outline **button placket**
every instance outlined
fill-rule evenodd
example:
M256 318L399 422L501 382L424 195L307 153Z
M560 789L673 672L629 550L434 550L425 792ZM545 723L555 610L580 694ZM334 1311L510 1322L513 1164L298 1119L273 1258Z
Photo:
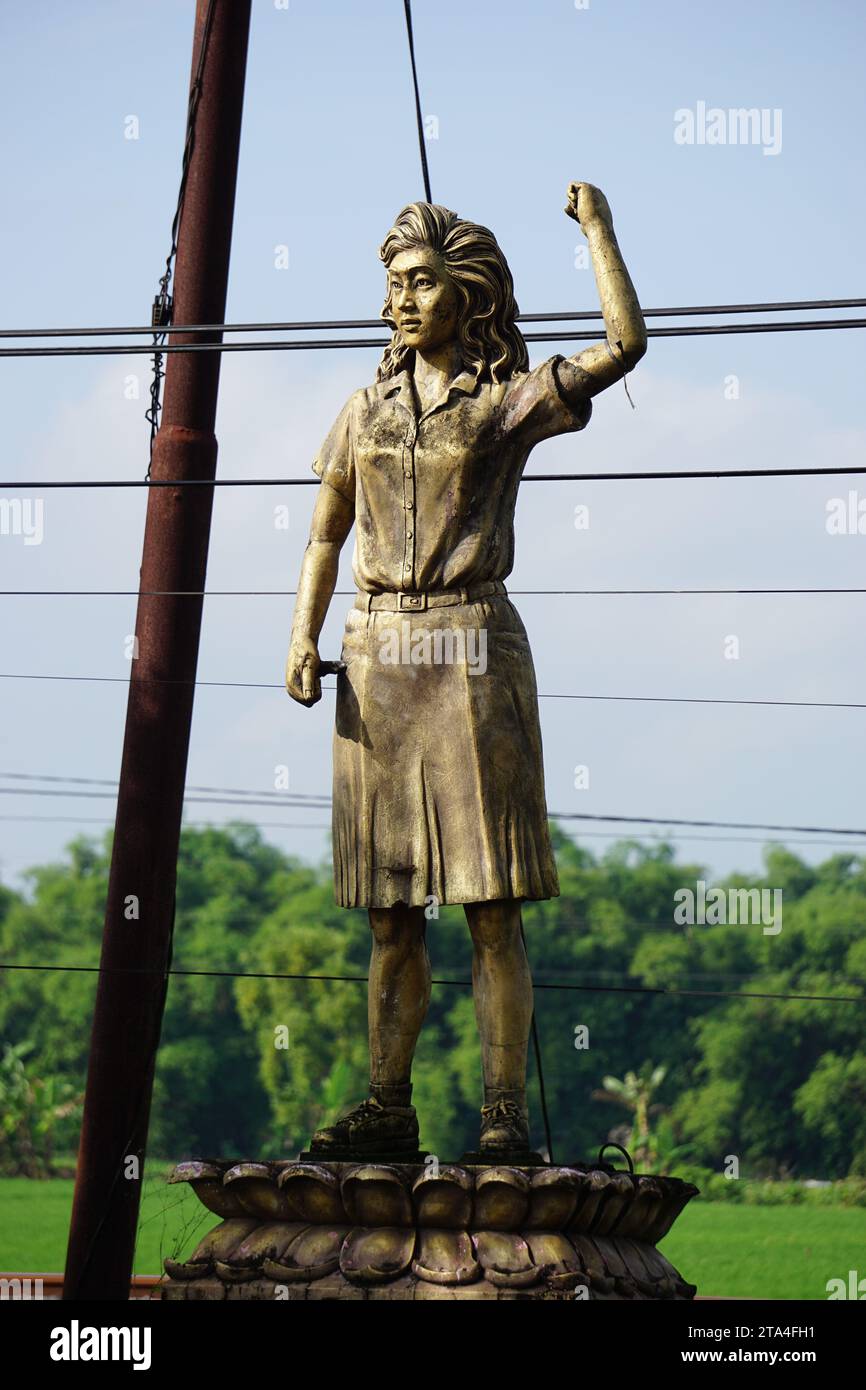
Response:
M403 448L404 545L400 589L406 589L412 587L415 559L415 544L417 527L415 523L416 504L415 445L418 433L413 419L408 425Z

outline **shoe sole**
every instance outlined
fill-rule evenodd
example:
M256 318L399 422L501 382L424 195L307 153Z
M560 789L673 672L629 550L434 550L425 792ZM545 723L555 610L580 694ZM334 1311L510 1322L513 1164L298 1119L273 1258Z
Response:
M357 1144L350 1141L324 1144L316 1144L314 1140L310 1146L310 1152L325 1154L331 1153L376 1154L386 1152L396 1152L417 1153L419 1148L419 1137L410 1140L380 1141L376 1143Z
M374 1144L370 1143L364 1144L349 1144L351 1152L360 1154L390 1152L417 1152L419 1147L419 1138L417 1137L410 1141L396 1141L390 1142L384 1141Z

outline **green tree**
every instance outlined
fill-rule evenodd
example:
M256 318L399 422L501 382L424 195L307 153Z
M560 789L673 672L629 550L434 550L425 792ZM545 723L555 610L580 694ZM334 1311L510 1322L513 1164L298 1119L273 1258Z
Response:
M0 1062L0 1173L6 1176L23 1176L34 1178L50 1176L57 1141L71 1137L83 1097L73 1095L71 1086L56 1076L40 1077L24 1060L34 1047L30 1042L13 1045L5 1044Z
M669 844L622 841L598 857L553 826L561 897L524 906L524 919L556 1161L594 1158L610 1126L610 1102L596 1096L599 1076L623 1078L650 1057L663 1072L651 1097L659 1118L646 1141L657 1165L688 1144L700 1163L721 1172L728 1154L738 1155L744 1172L834 1177L866 1167L862 1113L866 1028L862 1003L866 978L866 859L846 853L810 867L779 846L769 846L758 883L733 874L725 885L783 889L783 930L766 934L760 925L680 925L673 920L674 893L708 875L697 865L679 864ZM268 845L256 827L241 824L182 832L179 858L173 967L156 1070L149 1151L159 1156L289 1156L308 1143L311 1131L367 1091L366 984L370 940L366 914L335 907L330 865L307 865ZM462 909L446 907L427 925L435 987L413 1074L424 1144L446 1161L477 1145L481 1084L479 1048L470 988L471 942ZM33 868L21 894L0 886L0 958L7 963L90 966L98 964L110 853L110 837L72 841L62 862ZM0 972L0 1036L14 1046L28 1042L27 1073L42 1083L71 1088L55 1094L54 1106L83 1092L96 973L8 969ZM538 1082L530 1049L530 1099L535 1147L543 1143Z
M654 1156L650 1130L650 1118L661 1109L658 1105L653 1106L653 1099L666 1074L666 1068L646 1062L638 1072L630 1071L621 1079L608 1075L603 1078L603 1089L594 1092L594 1098L625 1108L632 1116L630 1128L623 1141L637 1168L649 1168Z

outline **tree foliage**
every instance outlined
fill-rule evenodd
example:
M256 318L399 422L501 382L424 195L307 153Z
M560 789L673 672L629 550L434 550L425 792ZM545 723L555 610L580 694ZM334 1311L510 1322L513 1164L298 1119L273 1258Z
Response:
M771 845L760 880L731 879L724 885L783 889L783 928L773 936L758 925L676 925L673 894L706 875L699 865L678 864L671 846L623 841L599 858L555 830L562 896L523 909L555 1153L561 1161L591 1159L608 1136L637 1115L645 1137L646 1085L663 1123L647 1152L685 1153L717 1172L736 1154L744 1173L833 1177L866 1173L866 931L866 860L840 854L815 867ZM313 1129L366 1092L366 974L369 946L366 915L334 906L330 865L307 865L270 846L253 826L239 825L182 832L173 964L177 970L226 972L171 979L156 1077L149 1148L159 1156L288 1156L305 1146ZM427 935L436 984L413 1075L424 1144L446 1161L477 1145L481 1061L470 992L470 940L461 909L442 908ZM0 1039L28 1051L7 1055L8 1087L54 1107L84 1091L94 974L5 970L0 977ZM110 845L81 838L69 845L64 862L32 869L24 894L0 888L0 950L6 963L98 964ZM607 1080L632 1076L638 1089L625 1108L612 1108ZM531 1060L531 1101L536 1146L543 1141L537 1081ZM856 1002L772 998L789 994L843 996ZM16 1165L6 1138L1 1162L8 1171Z

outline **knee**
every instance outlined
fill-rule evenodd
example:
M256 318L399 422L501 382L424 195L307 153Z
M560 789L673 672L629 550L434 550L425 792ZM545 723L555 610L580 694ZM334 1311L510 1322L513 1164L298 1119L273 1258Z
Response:
M481 955L507 954L517 950L522 951L520 910L518 903L483 903L466 905L465 910L476 954Z
M424 945L426 923L422 909L413 909L397 907L388 909L370 909L369 914L370 925L374 943L377 948L408 953Z

